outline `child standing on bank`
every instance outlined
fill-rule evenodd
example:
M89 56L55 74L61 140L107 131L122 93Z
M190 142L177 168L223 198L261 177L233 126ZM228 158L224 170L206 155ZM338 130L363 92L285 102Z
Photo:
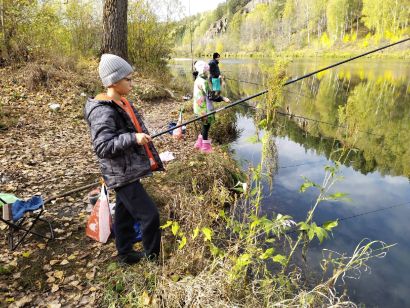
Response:
M223 76L221 74L219 66L220 57L219 53L215 52L214 54L213 52L213 59L208 63L210 68L210 79L209 77L212 86L213 96L215 96L216 97L220 95L221 91L222 80Z
M146 128L134 106L124 97L132 90L131 81L132 68L124 59L112 54L103 54L99 66L99 74L103 84L107 91L87 100L84 112L86 120L90 127L92 144L98 159L103 178L108 188L116 191L116 205L114 227L116 246L120 263L133 264L139 262L144 256L153 259L159 257L161 239L159 215L156 206L144 189L140 182L141 178L152 175L152 171L164 171L162 163ZM140 221L142 230L144 252L137 252L133 250L133 245L136 234L133 226L136 221Z
M206 62L202 61L197 61L195 64L195 68L198 73L197 77L194 83L193 96L193 105L194 113L198 116L202 116L214 110L213 101L223 101L227 102L231 101L227 98L219 96L217 97L211 97L211 89L208 80L210 67ZM202 130L201 134L199 134L194 146L195 148L200 150L203 153L208 153L212 152L211 140L209 140L208 135L210 128L211 124L215 121L215 115L210 115L202 119Z

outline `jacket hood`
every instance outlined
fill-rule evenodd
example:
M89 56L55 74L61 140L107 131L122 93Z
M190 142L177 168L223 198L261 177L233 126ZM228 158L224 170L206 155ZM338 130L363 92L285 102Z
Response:
M84 108L84 117L86 120L90 117L89 116L94 109L103 105L112 104L114 103L110 100L101 100L94 98L89 97L87 100L87 101Z

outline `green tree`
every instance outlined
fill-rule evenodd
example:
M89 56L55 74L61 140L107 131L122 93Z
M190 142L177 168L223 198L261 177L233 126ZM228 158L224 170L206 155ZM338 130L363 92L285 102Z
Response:
M395 34L399 32L403 28L407 27L410 19L410 6L408 0L399 0L379 1L363 0L363 20L366 26L373 31L383 36L387 34L387 32L391 32Z
M2 44L0 45L2 58L6 60L13 59L17 60L27 58L29 51L29 37L27 34L27 30L30 26L38 6L37 1L23 0L0 0L0 14L1 40Z
M173 29L173 24L158 21L158 17L154 13L148 2L144 0L131 2L129 9L129 31L128 35L129 55L130 60L142 71L147 73L154 74L158 77L162 75L166 65L165 60L170 56L173 39L170 34L170 29Z
M95 14L93 5L89 2L85 2L78 0L70 0L67 6L63 17L65 20L65 24L69 33L70 40L69 45L69 50L71 54L79 53L82 55L93 55L98 53L100 45L100 37L102 33L101 25L102 25L99 19Z
M348 12L347 8L348 0L329 0L327 7L327 29L329 33L331 40L335 41L342 36L343 36L345 28L345 21L347 17Z

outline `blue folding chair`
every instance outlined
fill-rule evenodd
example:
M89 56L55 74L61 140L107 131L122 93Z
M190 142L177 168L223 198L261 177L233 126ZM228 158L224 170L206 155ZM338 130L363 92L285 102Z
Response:
M32 234L44 239L50 240L54 239L54 233L50 222L42 218L41 217L45 209L45 204L42 198L38 196L34 196L31 200L34 200L31 206L26 206L25 201L18 200L14 195L8 194L0 194L0 206L2 213L0 220L8 226L8 230L6 235L8 246L11 251L15 250L24 240L28 234ZM48 227L47 231L44 233L39 233L33 230L35 224L40 221L45 222ZM12 213L14 208L14 214Z

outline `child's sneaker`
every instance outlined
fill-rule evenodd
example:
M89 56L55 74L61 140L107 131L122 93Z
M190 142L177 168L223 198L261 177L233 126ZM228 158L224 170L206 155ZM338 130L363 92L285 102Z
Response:
M201 134L199 134L197 139L194 145L194 148L198 149L198 150L202 148L203 138Z
M209 140L203 140L202 143L201 151L202 153L206 153L207 154L212 152L212 150L211 141Z
M145 257L145 253L141 252L132 251L126 254L118 255L117 258L120 265L132 265L137 263L140 261Z

